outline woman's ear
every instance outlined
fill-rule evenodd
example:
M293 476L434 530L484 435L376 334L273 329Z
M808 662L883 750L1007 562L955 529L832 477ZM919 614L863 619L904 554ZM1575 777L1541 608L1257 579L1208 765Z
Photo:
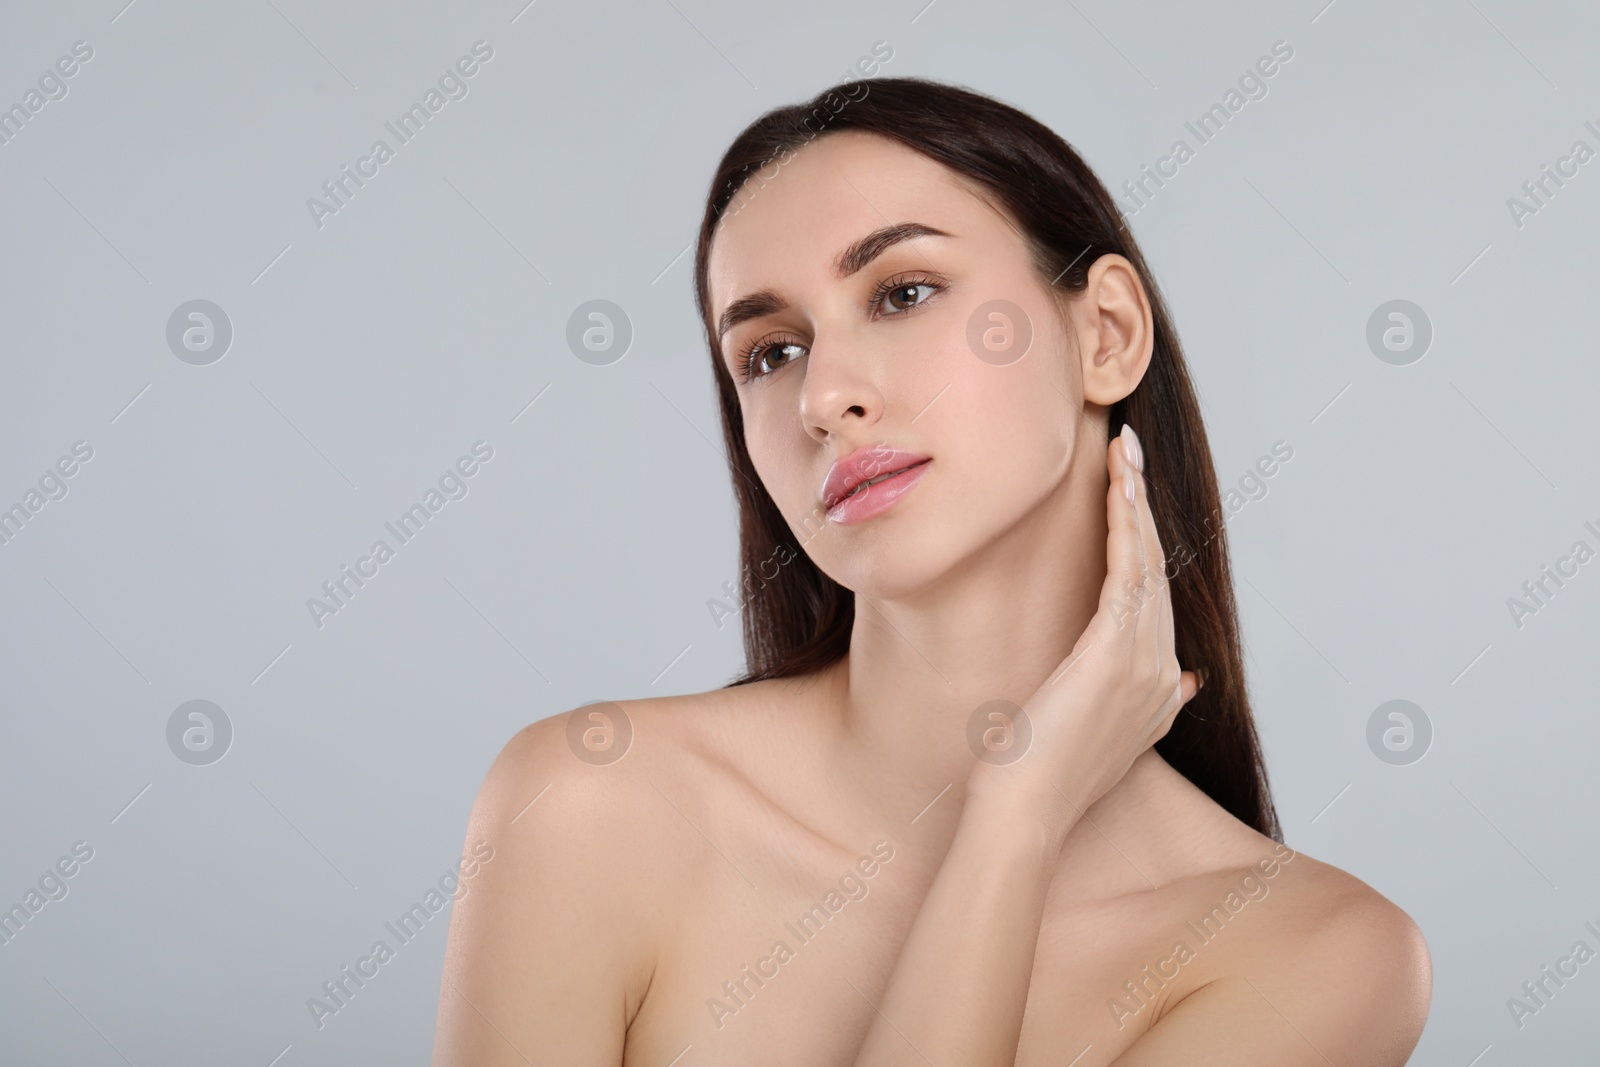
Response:
M1128 396L1143 378L1153 351L1153 322L1147 295L1135 269L1125 257L1111 252L1097 259L1088 271L1086 288L1071 298L1069 312L1080 354L1084 401L1108 407Z

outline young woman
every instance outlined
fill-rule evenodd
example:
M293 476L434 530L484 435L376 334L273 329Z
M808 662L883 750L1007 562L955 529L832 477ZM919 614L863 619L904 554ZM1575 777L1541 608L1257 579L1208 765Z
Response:
M1106 190L1068 144L1025 114L980 94L918 78L849 83L761 117L738 136L717 169L700 234L695 272L740 512L746 676L709 693L585 706L532 724L511 740L487 774L467 834L494 847L453 914L434 1063L649 1067L747 1065L1400 1065L1420 1038L1432 991L1428 947L1409 916L1362 881L1283 845L1248 704L1214 468L1177 337L1151 274Z

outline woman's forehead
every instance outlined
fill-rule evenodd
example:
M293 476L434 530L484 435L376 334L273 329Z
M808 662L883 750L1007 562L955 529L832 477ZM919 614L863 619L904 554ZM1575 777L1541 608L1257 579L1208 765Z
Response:
M744 187L730 202L714 235L708 258L708 287L714 309L737 293L777 284L780 274L798 269L810 273L830 271L839 252L864 234L890 224L917 222L957 235L1005 223L972 187L946 166L894 140L856 130L823 136L795 152L787 163L774 162L754 171Z

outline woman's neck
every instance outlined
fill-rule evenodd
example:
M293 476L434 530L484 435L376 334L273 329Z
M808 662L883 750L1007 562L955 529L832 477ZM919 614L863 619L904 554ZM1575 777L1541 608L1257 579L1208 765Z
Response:
M841 781L863 790L862 802L889 810L915 801L920 808L947 787L962 801L975 752L969 745L969 723L982 706L996 700L1021 705L1061 666L1096 610L1105 576L1105 474L1098 477L1069 477L1024 518L941 577L937 586L897 600L877 599L858 592L849 653L826 673L824 702L831 711L830 763L839 770Z

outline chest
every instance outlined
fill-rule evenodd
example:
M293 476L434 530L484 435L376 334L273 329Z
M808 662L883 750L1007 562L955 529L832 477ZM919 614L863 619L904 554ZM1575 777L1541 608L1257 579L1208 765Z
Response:
M872 1023L902 946L938 865L903 842L880 841L852 857L837 848L807 849L791 841L765 852L741 851L737 869L729 856L710 856L693 890L667 910L675 918L646 995L629 1029L624 1067L674 1064L848 1065ZM1063 853L1063 874L1053 883L1037 943L1017 1062L1022 1065L1067 1063L1089 1048L1076 1067L1112 1061L1176 1002L1227 968L1245 937L1200 939L1205 932L1203 897L1179 887L1084 900L1085 868L1099 857Z

